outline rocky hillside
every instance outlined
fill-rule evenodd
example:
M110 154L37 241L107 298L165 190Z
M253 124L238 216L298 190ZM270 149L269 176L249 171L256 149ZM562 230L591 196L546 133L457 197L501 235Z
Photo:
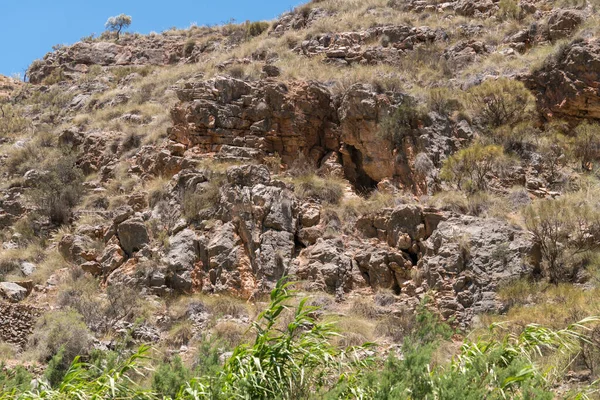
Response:
M292 277L301 293L312 296L324 320L341 316L342 345L378 342L385 354L397 352L423 307L456 330L448 348L488 323L504 321L519 327L540 322L558 330L598 311L592 301L598 289L600 212L597 162L600 157L600 47L596 3L541 0L359 1L315 0L272 21L172 30L150 35L124 34L118 39L107 34L58 48L30 65L25 84L0 76L0 296L0 352L4 358L47 365L62 345L44 334L77 325L79 339L62 362L92 349L113 350L151 342L167 360L176 353L190 366L208 339L220 339L220 356L245 340L250 322L265 306L266 296L283 276ZM595 378L598 355L581 350L551 384L558 393Z
M8 98L12 95L15 90L21 86L21 82L15 80L11 78L0 75L0 96L3 100Z

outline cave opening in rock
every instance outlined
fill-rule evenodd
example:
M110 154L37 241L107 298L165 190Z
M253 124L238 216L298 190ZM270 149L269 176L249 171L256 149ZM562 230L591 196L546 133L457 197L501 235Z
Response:
M362 194L368 194L377 188L378 182L372 179L363 169L363 154L353 146L349 145L346 145L346 153L343 158L343 165L346 177L353 185L357 193Z
M404 255L409 257L409 258L411 261L412 265L416 266L418 263L419 259L419 255L412 252L403 252Z

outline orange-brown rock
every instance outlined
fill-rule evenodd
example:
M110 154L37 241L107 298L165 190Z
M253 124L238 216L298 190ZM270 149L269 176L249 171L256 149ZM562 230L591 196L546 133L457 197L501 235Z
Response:
M258 83L251 83L228 77L218 77L211 80L187 83L177 92L182 103L172 110L174 125L169 131L171 139L187 145L200 147L207 152L236 151L241 156L253 157L277 152L285 162L290 163L301 153L313 153L317 162L327 151L338 150L337 114L331 94L323 85L312 82L294 82L287 84L271 81L262 81Z
M533 72L524 78L525 83L537 96L539 109L548 117L554 116L568 118L587 118L596 119L600 118L600 39L588 40L576 40L567 45L564 49L549 58L541 69Z
M402 137L401 143L393 143L379 133L381 125L408 96L395 92L379 92L370 84L354 84L340 96L335 94L322 83L294 81L285 83L267 79L256 82L249 82L223 76L208 80L190 80L177 91L181 101L171 112L174 126L169 129L170 139L205 152L216 153L219 158L241 161L263 160L265 156L278 154L286 165L291 165L301 153L316 166L331 171L341 171L360 190L373 188L384 179L390 179L398 185L419 194L428 192L424 177L416 177L414 164L419 153L425 152L436 166L457 147L457 141L470 137L469 128L460 126L453 127L450 121L438 115L428 119L431 123L412 130Z

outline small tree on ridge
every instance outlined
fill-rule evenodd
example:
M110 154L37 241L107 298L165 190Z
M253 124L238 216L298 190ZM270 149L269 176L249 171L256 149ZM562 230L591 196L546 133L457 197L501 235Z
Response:
M121 14L117 16L110 17L105 24L105 28L109 31L116 32L117 40L119 39L121 31L125 28L129 27L132 22L132 17L124 14Z

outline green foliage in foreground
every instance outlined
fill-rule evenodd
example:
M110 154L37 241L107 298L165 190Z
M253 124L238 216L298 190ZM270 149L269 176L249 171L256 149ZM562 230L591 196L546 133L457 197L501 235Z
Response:
M14 385L0 373L0 400L15 399L117 399L130 400L177 399L181 400L212 399L481 399L550 399L554 397L551 388L580 350L582 343L590 343L585 334L600 318L587 318L562 330L553 330L534 324L526 326L520 333L497 335L501 325L492 325L488 334L474 341L465 340L456 356L449 362L442 362L435 354L448 343L453 331L427 310L427 304L423 303L418 311L415 329L404 341L401 358L394 357L384 360L373 355L370 344L355 348L339 349L330 340L337 335L330 324L321 323L313 319L315 308L307 306L304 298L294 310L288 305L293 296L288 284L280 282L271 294L271 303L252 326L257 335L254 344L238 346L223 367L214 373L184 382L179 378L187 376L186 368L176 360L168 367L158 368L163 378L153 378L153 391L140 385L146 372L148 346L142 346L136 354L120 364L111 362L102 367L97 363L84 364L77 358L61 381L53 387L42 384L34 390L24 388L23 379L17 379ZM571 394L570 398L579 399L587 398L594 390L595 384L578 393ZM288 311L293 311L292 321L284 325L280 318ZM557 356L551 368L543 367L542 361Z

